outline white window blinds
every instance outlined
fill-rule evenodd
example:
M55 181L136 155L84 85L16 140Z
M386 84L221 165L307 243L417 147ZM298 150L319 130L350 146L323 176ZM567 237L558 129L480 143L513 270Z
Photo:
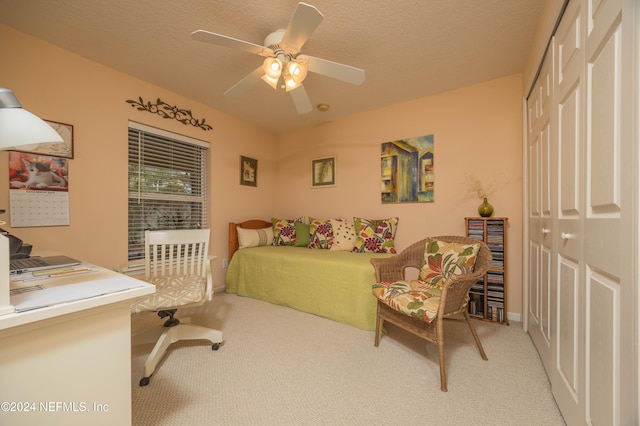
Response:
M206 187L208 143L129 121L128 134L128 183L129 187L128 218L128 259L132 260L144 257L144 231L148 229L194 229L207 227L207 191Z

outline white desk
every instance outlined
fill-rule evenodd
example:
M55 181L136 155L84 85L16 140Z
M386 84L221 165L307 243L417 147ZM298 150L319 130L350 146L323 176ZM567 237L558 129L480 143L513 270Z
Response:
M133 299L155 292L155 287L143 282L141 286L118 292L18 313L0 315L0 424L23 425L131 425L131 333L130 306ZM47 279L47 286L83 283L90 285L93 280L109 279L128 280L135 286L141 281L101 268L96 272Z

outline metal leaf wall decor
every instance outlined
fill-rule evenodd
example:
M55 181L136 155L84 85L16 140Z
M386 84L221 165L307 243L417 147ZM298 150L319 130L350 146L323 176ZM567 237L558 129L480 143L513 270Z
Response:
M183 109L170 105L158 98L155 104L153 104L149 101L146 102L139 96L138 101L132 100L125 101L141 111L147 111L158 115L167 119L174 119L186 125L188 124L202 129L205 131L212 130L211 126L205 123L205 119L200 120L193 117L191 110Z

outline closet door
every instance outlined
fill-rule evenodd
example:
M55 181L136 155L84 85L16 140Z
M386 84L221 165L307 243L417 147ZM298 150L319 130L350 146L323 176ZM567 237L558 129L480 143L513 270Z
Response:
M631 376L622 361L623 348L633 348L627 343L634 340L634 334L622 334L622 321L633 321L633 311L624 311L622 304L624 298L632 298L635 293L633 260L626 263L621 259L633 259L628 252L637 252L631 230L637 227L637 209L634 205L637 183L630 172L639 166L632 159L637 142L623 136L636 120L629 110L638 111L624 96L634 84L628 68L638 46L632 34L635 18L631 13L623 13L623 0L587 0L585 11L585 124L584 128L585 166L585 205L583 229L584 240L585 344L585 417L589 424L630 424L630 411L622 409L634 391ZM628 6L633 7L634 0L625 0ZM623 57L630 61L623 66Z
M557 309L556 339L553 344L556 353L555 366L549 373L555 398L568 424L573 425L584 424L585 356L585 268L582 260L584 235L582 229L584 218L585 171L583 167L584 143L583 125L584 119L583 107L584 89L584 18L583 1L571 0L555 35L556 72L557 122L555 138L557 142L558 168L558 186L557 225L553 233L557 249L554 255L557 267L555 279L557 283L555 296Z
M620 139L620 192L620 203L622 207L619 217L621 254L619 261L621 267L619 296L616 294L616 303L619 303L619 314L615 317L616 325L619 325L619 343L614 343L614 390L614 409L620 414L614 413L617 422L622 425L631 424L640 424L640 359L638 353L640 314L640 285L638 257L640 250L639 234L640 216L640 174L638 165L640 164L640 121L638 117L640 109L640 52L640 5L636 0L624 0L622 4L621 61L621 85L616 90L620 98L621 106L619 135ZM637 90L628 90L633 86ZM635 375L628 372L635 371Z
M640 160L638 112L640 108L640 66L638 49L640 45L640 3L635 0L570 0L552 41L553 55L546 57L542 69L552 68L551 107L545 107L541 99L546 71L542 72L527 103L528 179L527 219L528 223L526 312L525 324L540 354L550 379L555 399L568 425L600 424L613 425L639 424L638 327L640 201ZM545 119L546 111L551 111L549 119Z
M624 166L633 167L633 163L621 156L623 152L633 151L632 140L622 140L623 127L633 124L622 119L623 96L622 51L633 52L622 44L622 0L571 0L556 34L556 52L558 166L558 228L554 235L557 246L557 335L555 368L550 374L554 396L568 424L625 424L621 401L633 393L633 385L621 365L623 341L634 338L633 334L621 335L621 325L624 313L621 305L623 293L633 294L632 262L625 265L621 261L635 244L627 227L634 222L623 217L637 217L633 192L623 192L622 187L637 188L630 173L623 173Z
M527 163L528 175L528 254L528 286L525 291L525 305L527 309L526 326L539 353L544 366L548 371L552 366L552 316L554 312L551 308L552 280L552 214L555 191L551 184L555 179L555 158L552 158L551 119L554 115L553 90L553 49L549 49L536 82L527 103L528 141Z

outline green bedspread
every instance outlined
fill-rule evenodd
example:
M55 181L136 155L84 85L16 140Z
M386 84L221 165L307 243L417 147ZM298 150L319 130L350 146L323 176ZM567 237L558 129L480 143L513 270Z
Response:
M285 246L263 246L242 249L235 252L228 268L226 279L226 291L270 302L314 314L351 325L364 330L375 330L375 321L376 300L370 289L375 282L375 271L369 260L374 257L389 257L393 254L357 253Z

